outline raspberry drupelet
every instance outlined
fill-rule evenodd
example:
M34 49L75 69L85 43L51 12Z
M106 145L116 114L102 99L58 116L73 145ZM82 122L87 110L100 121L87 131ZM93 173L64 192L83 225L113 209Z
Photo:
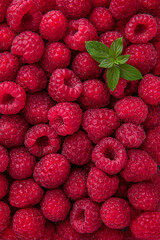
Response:
M11 28L12 29L17 32L21 32L27 30L34 31L38 30L39 24L41 20L42 16L42 14L39 9L39 6L36 1L32 0L22 1L24 0L13 0L11 4L7 10L7 22L8 24Z
M6 195L8 192L9 186L9 182L5 176L6 175L4 175L0 173L0 199L3 199Z
M10 29L7 25L8 24L3 23L1 24L0 25L0 50L2 51L9 50L12 44L12 42L15 36L15 32Z
M62 155L63 155L73 164L81 166L87 163L91 160L91 156L93 148L93 146L89 138L85 132L79 131L70 136L67 136L64 140L63 144L62 145Z
M0 172L5 172L8 166L9 161L9 157L8 152L6 148L4 146L0 145Z
M82 83L80 79L74 74L74 72L68 69L56 69L52 74L52 76L51 76L48 88L48 92L53 99L54 100L58 102L69 102L77 100L81 94L82 90Z
M68 161L63 155L59 154L48 154L39 161L35 166L33 176L35 180L40 186L51 189L59 187L59 186L65 182L69 176L70 172L70 165Z
M105 172L111 175L119 173L125 166L127 163L127 154L125 149L121 143L117 140L111 137L107 137L109 138L103 138L95 147L92 153L92 159L96 166L96 167Z
M6 202L0 201L0 214L1 212L0 217L0 233L9 225L10 217L10 212L11 212L9 207L8 204L4 203Z

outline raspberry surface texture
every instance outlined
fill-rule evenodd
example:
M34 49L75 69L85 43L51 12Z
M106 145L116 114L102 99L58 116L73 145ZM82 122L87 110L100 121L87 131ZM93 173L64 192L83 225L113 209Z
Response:
M6 25L8 24L0 24L0 50L2 51L9 50L11 46L13 40L15 36L15 34L13 30Z
M10 212L11 212L9 207L5 202L1 201L0 202L0 213L1 211L0 220L0 232L1 232L9 225L10 217Z
M0 172L5 172L6 168L7 169L9 161L10 160L9 157L7 149L1 145L0 146Z

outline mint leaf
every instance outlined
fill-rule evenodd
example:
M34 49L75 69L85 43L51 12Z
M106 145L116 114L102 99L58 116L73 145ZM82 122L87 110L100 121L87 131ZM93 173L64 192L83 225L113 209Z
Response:
M109 56L109 48L104 44L100 42L96 41L86 41L85 44L87 51L91 56L94 59L98 62L100 63Z
M127 64L123 64L123 65L116 66L119 68L120 72L120 77L121 77L127 80L132 80L130 81L134 80L138 80L143 78L142 75L139 70L132 66Z
M113 92L118 84L120 76L120 72L119 68L115 65L113 67L107 70L107 84L109 88L110 88Z
M109 68L113 67L114 63L114 60L110 58L107 58L101 62L99 66L100 67L105 68Z
M129 59L130 55L122 55L118 57L117 56L116 63L118 64L122 64L126 63Z
M110 49L110 53L112 56L110 57L113 57L113 53L114 53L114 57L116 58L122 54L123 48L123 37L116 39L111 45Z

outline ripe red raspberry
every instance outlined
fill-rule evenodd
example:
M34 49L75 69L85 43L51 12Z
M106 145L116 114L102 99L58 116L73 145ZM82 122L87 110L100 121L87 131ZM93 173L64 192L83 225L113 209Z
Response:
M23 144L24 140L24 136L27 131L28 127L28 124L22 116L18 115L3 115L0 119L0 144L1 144L8 148L19 146Z
M101 140L95 147L92 154L92 159L96 166L98 168L107 173L111 175L119 173L125 166L127 162L127 155L125 149L121 143L117 140L113 138L109 137Z
M39 5L40 9L42 13L46 13L54 9L55 9L56 5L56 0L36 0L36 1Z
M124 53L126 55L130 55L130 57L127 63L135 67L144 75L148 73L155 67L157 60L157 53L155 49L151 43L146 43L148 44L132 44L127 48L126 49Z
M72 62L72 69L75 73L81 80L85 80L97 78L101 75L102 69L103 68L100 68L98 63L88 54L90 53L84 52L76 55Z
M10 160L8 168L8 171L12 178L17 179L24 179L30 177L33 173L34 168L36 161L34 157L35 156L30 155L30 154L26 148L22 147L17 147L19 148L14 148L10 150Z
M56 42L54 43L49 43L46 47L40 63L41 66L47 73L52 74L53 71L58 68L65 68L70 64L71 54L70 49L64 44L60 42Z
M77 168L73 168L73 169L67 180L64 185L63 188L64 193L71 199L75 201L76 200L85 197L87 194L86 181L87 183L87 172L85 170Z
M101 42L107 46L110 47L113 42L117 39L123 37L121 33L117 31L108 31L100 35L100 42ZM126 47L126 43L125 38L123 38L123 42L124 48Z
M43 15L39 28L40 33L42 37L42 38L47 40L56 42L57 41L61 40L65 34L67 30L68 26L68 21L62 13L63 12L61 12L57 10L53 10L55 11L50 11L44 15Z
M160 78L155 76L151 74L146 74L142 80L141 80L139 85L138 92L141 98L148 104L152 105L156 105L160 104Z
M83 85L79 78L70 70L68 69L56 69L52 74L52 76L51 76L48 88L48 92L53 99L54 100L58 102L64 102L75 101L81 94Z
M157 30L157 24L155 18L150 15L146 14L137 14L130 19L126 26L125 32L128 40L133 43L146 43L156 36Z
M22 112L23 115L27 121L28 122L33 125L41 123L45 123L48 122L48 113L49 109L53 106L53 102L51 98L45 91L41 91L33 94L28 94L27 97L25 106Z
M9 183L6 177L2 174L0 174L0 199L3 199L4 197L8 192L9 185L8 187L8 185Z
M7 81L13 81L19 68L19 62L18 58L12 55L11 53L7 52L1 52L0 55L0 82Z
M98 8L94 8L91 13L89 17L89 21L93 24L98 32L101 33L111 30L113 30L115 25L115 21L111 13L107 8L103 7L96 7Z
M82 111L78 104L76 103L62 102L64 103L59 103L50 109L48 115L48 119L50 123L51 127L53 127L58 135L64 136L69 135L71 135L78 130L81 124L82 120Z
M37 33L29 31L26 31L21 33L15 37L12 44L11 51L12 53L20 58L23 63L26 63L31 64L39 61L43 54L44 50L44 43L40 36Z
M103 221L105 225L111 228L115 229L119 229L130 226L129 225L131 220L131 209L129 203L125 200L120 198L112 197L103 203L100 212L102 221Z
M137 149L138 150L134 149L128 151L128 156L129 158L124 170L121 172L121 176L128 182L137 182L146 181L151 179L151 177L155 175L157 171L157 165L155 162L146 151L141 150Z
M160 126L156 127L152 129L147 132L146 138L143 144L143 149L148 152L151 156L157 163L159 166L160 162L160 150L159 152L160 144Z
M20 0L13 0L8 9L7 10L7 22L8 24L11 28L12 29L17 32L21 32L27 30L35 31L38 30L39 24L41 20L42 16L42 14L39 9L39 7L36 1L32 0L26 0L28 1Z
M8 24L0 24L0 50L2 51L9 50L11 46L13 40L15 36L14 30L13 32L11 29L6 25Z
M136 183L138 184L133 184L129 190L128 191L128 197L129 201L133 207L139 210L147 211L151 211L155 209L158 204L159 200L159 193L156 188L155 188L153 184L149 183Z
M32 92L30 93L38 92L46 88L47 82L47 78L44 71L36 64L32 64L34 65L26 65L22 66L18 72L16 77L15 82L25 89L25 91Z
M159 0L139 0L140 4L147 9L151 10L149 9L155 9L159 6L160 2Z
M78 18L86 17L89 13L91 9L92 5L92 1L90 0L56 0L56 3L59 10L62 11L65 16L69 19L80 19Z
M33 176L36 182L41 186L47 188L56 188L62 184L66 181L70 173L70 165L68 161L63 155L59 154L48 154L39 161L35 166Z
M123 231L121 230L112 229L107 227L108 226L103 225L102 227L97 230L97 231L92 234L91 240L122 240L123 238ZM129 240L131 239L126 239Z
M99 141L105 137L109 136L118 128L120 124L119 119L116 114L112 109L102 108L104 109L90 109L86 111L83 115L82 127L83 127L86 132L87 132L89 137L94 143L98 143Z
M132 123L124 123L117 129L115 135L118 140L122 143L125 148L136 148L140 147L140 146L143 142L146 136L146 135L142 126L140 125L136 125Z
M41 203L41 210L44 216L49 220L53 222L61 221L65 220L68 214L71 207L71 204L69 200L60 188L58 188L56 189L47 191L45 194Z
M75 240L81 240L83 239L83 235L74 230L71 225L70 222L69 218L68 218L63 221L59 221L61 222L56 223L56 231L59 235L60 237L61 235L62 239Z
M109 7L110 1L111 0L92 0L93 4L93 7Z
M148 112L148 108L146 104L140 98L132 96L127 96L129 97L125 97L117 102L114 107L117 114L119 118L125 122L128 122L136 124L140 124L144 122L147 116Z
M90 199L86 198L82 198L84 199L78 200L73 204L73 207L70 214L70 221L71 225L77 232L82 233L92 233L98 229L102 224L100 217L100 210L98 204L97 204L93 202Z
M43 191L38 184L34 182L34 180L30 178L30 179L14 181L10 187L9 197L9 201L11 205L17 208L21 208L30 207L35 205L39 203L42 198L43 194Z
M79 19L70 21L69 23L68 30L64 39L64 42L68 45L70 49L81 51L86 51L85 44L86 41L97 40L98 40L98 37L96 29L87 19L83 18Z
M54 240L53 236L55 233L55 225L52 223L48 221L46 221L45 226L45 227L43 235L39 240Z
M41 237L43 236L45 220L42 214L39 209L35 208L26 208L18 210L17 210L13 217L13 229L16 234L20 237L25 240L37 240Z
M26 147L29 151L30 153L37 157L42 157L48 154L57 152L59 150L61 142L54 129L54 128L49 127L49 125L47 124L38 124L29 129L25 136L25 141L24 143Z
M119 183L119 179L117 176L111 177L107 176L107 174L106 174L97 168L96 167L92 167L88 175L87 182L87 186L88 194L92 201L100 203L101 202L103 202L110 197L115 194L118 188Z
M148 110L148 114L146 119L144 123L143 124L144 129L147 130L153 129L155 127L160 126L160 106L149 106Z
M87 163L91 160L91 155L93 148L92 144L86 133L82 132L83 131L78 131L71 136L67 136L64 140L63 144L62 145L62 155L64 155L72 164L79 165L83 165Z
M160 223L160 212L143 212L145 213L141 213L138 218L135 219L132 223L130 227L132 232L136 238L144 239L146 240L155 239L155 240L160 238L160 227L159 229Z
M132 0L123 1L125 0L111 0L110 6L109 9L113 15L117 20L126 18L130 17L135 14L138 10L140 6L138 1L136 0L132 1Z
M88 80L83 83L83 88L82 93L79 99L80 104L81 104L84 109L96 108L100 108L105 107L109 104L110 100L110 96L105 84L97 79L91 79L93 80Z
M10 217L10 210L9 206L5 203L6 202L0 201L0 214L1 212L0 217L0 232L1 232L9 225Z
M16 114L25 106L26 94L23 88L21 87L17 84L13 82L9 82L5 81L5 82L0 83L0 113L3 114Z
M6 171L6 170L8 166L9 160L9 156L6 148L1 145L0 146L0 172L2 172Z
M18 235L14 233L16 232L13 231L12 225L11 225L6 228L5 229L2 233L1 237L2 239L3 240L21 240L21 238L17 236Z

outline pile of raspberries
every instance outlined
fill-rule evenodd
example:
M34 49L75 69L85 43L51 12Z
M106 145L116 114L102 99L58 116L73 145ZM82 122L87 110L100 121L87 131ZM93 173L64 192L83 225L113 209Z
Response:
M160 160L160 0L12 0L0 0L0 240L160 240L160 172L159 168ZM106 73L88 53L85 47L85 41L99 41L110 47L112 42L123 36L124 48L123 55L130 55L128 63L138 69L143 75L143 79L138 81L128 81L121 78L115 90L111 91L107 85Z

